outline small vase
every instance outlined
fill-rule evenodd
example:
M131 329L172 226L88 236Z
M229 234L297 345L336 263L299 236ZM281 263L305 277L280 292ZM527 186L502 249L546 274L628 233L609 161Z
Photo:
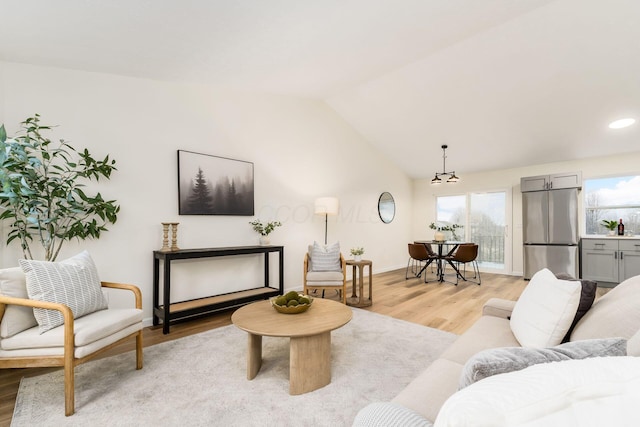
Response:
M434 234L434 241L445 241L445 237L444 233L440 231L436 231Z
M260 244L261 245L265 246L270 244L270 239L268 235L261 235L259 240Z
M362 256L360 255L354 255L354 261L358 262L362 260Z

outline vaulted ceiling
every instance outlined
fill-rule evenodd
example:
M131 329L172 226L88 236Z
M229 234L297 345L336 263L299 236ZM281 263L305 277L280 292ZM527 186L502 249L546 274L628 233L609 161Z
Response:
M163 80L201 83L219 87L322 99L378 149L415 179L442 172L442 144L448 144L447 170L465 173L636 151L640 150L640 124L614 131L606 127L612 119L640 116L640 0L627 0L185 0L0 0L0 60L19 62Z

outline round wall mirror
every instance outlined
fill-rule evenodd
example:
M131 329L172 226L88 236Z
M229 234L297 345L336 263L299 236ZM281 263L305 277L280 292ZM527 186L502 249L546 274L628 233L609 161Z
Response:
M394 219L395 213L395 202L393 196L388 192L384 192L379 196L378 206L378 210L379 216L382 222L386 224L390 223Z

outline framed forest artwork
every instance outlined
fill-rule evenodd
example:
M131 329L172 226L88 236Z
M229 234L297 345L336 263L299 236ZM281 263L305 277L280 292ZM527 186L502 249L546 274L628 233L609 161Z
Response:
M210 155L181 150L178 150L178 181L179 215L231 215L254 216L254 178L253 163Z

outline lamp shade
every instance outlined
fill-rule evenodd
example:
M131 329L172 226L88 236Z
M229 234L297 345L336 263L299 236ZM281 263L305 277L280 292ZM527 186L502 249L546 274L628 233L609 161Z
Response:
M339 200L334 197L323 197L315 199L315 214L337 215L339 208Z

